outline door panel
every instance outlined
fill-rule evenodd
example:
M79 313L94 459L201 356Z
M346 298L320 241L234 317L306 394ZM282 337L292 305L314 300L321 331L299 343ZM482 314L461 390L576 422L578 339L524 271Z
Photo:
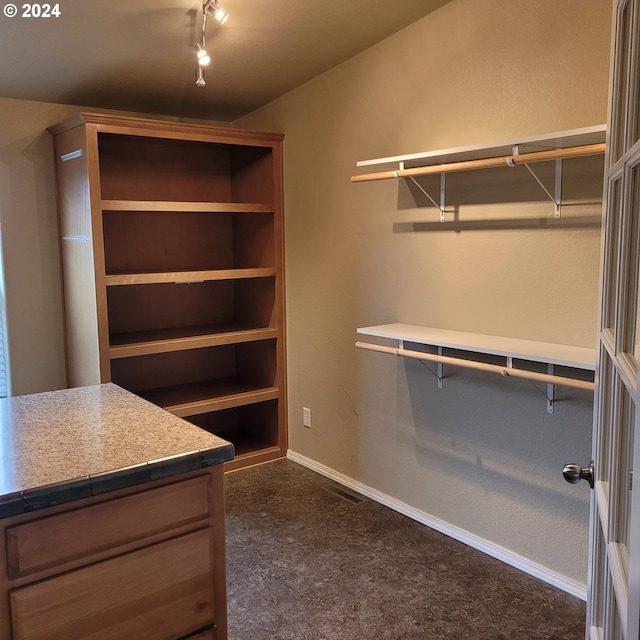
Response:
M614 9L610 90L610 109L605 167L605 211L601 277L599 341L594 418L593 455L595 463L595 485L592 499L590 565L587 623L589 640L638 640L640 608L640 589L638 583L640 572L640 502L632 490L633 469L640 463L638 441L634 436L638 423L638 369L640 329L637 319L640 312L639 280L640 264L640 157L637 139L640 129L638 107L640 68L640 0L617 0Z

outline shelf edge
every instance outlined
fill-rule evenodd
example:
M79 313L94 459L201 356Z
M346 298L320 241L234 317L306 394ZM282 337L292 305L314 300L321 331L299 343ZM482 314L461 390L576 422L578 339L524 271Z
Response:
M500 150L509 147L526 145L539 146L545 143L554 147L563 145L553 144L560 141L569 139L573 142L563 146L572 146L576 144L584 144L600 142L605 142L606 130L607 125L603 124L552 133L493 142L482 144L472 145L378 158L356 162L356 166L361 167L388 164L395 164L401 162L423 162L427 164L430 160L434 163L456 159L477 159L490 150L501 156Z
M279 334L279 329L273 328L232 331L199 335L195 335L135 342L117 345L109 347L109 359L116 359L177 351L258 341L277 338Z
M275 266L265 268L230 269L187 271L111 274L105 276L105 286L122 286L142 284L188 283L193 283L205 281L223 280L246 279L265 277L272 277L278 275Z
M158 212L213 213L273 213L275 208L274 204L258 203L205 202L177 201L133 200L101 200L101 207L103 211Z
M431 346L438 346L484 354L495 355L592 371L595 370L595 349L518 339L454 331L399 323L358 328L356 333L382 338Z
M265 388L257 390L225 395L219 397L174 404L163 406L162 408L179 417L185 418L194 415L254 404L265 401L279 399L280 397L280 391L275 387L265 387Z

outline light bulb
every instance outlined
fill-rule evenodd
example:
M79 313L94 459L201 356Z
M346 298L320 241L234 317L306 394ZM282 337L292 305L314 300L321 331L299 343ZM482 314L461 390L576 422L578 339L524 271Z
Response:
M221 25L225 24L229 17L229 14L224 11L223 9L219 8L215 11L214 17Z
M200 44L195 44L196 51L196 55L199 66L205 66L210 63L211 59L207 52Z

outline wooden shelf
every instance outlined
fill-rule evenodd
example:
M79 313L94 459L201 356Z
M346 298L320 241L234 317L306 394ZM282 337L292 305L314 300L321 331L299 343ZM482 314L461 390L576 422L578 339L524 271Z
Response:
M216 325L197 326L126 333L110 336L109 354L112 359L138 356L165 352L232 344L269 339L278 337L278 330L274 328L240 328L223 327Z
M227 213L273 213L274 209L273 205L256 203L203 202L179 201L156 201L124 200L102 200L102 211L178 212Z
M273 445L261 438L257 437L252 433L246 431L241 428L224 431L224 438L234 442L235 454L237 458L261 452Z
M240 379L232 378L225 378L172 386L159 389L139 391L138 395L180 417L186 417L248 405L279 398L279 390L275 387L266 387Z
M278 446L269 446L269 444L262 440L246 434L241 430L235 430L228 433L228 439L233 442L232 438L238 438L239 444L239 452L233 460L224 464L225 472L233 471L247 467L261 464L272 461L280 457Z
M162 272L114 273L105 275L105 286L117 286L170 283L189 283L206 281L272 277L276 275L275 266L265 268L241 269L200 270L196 271Z

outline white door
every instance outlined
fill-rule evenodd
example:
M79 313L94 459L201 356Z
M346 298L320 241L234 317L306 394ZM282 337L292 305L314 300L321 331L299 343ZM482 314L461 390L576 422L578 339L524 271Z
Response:
M638 640L640 631L640 482L640 416L639 361L640 326L639 317L640 225L640 0L615 0L614 6L608 135L605 165L605 217L603 239L595 410L594 417L593 460L589 587L587 611L587 639L592 640ZM636 490L632 491L633 469L637 469ZM589 469L583 469L583 476L589 476Z

